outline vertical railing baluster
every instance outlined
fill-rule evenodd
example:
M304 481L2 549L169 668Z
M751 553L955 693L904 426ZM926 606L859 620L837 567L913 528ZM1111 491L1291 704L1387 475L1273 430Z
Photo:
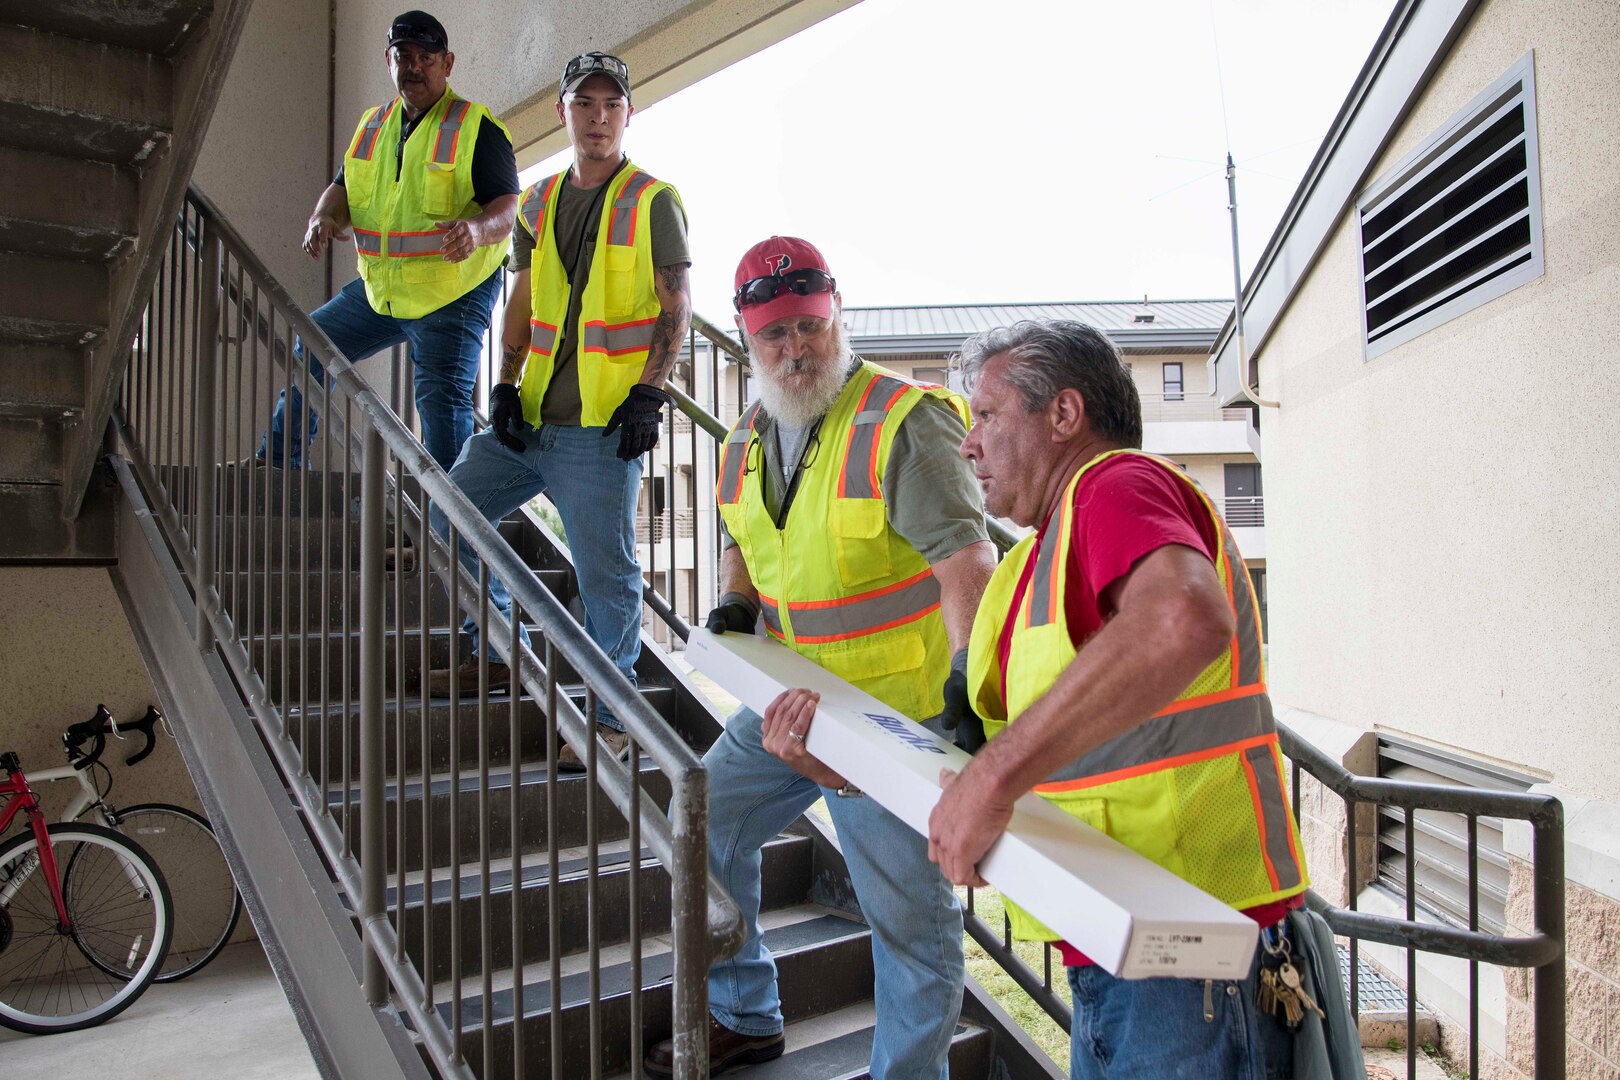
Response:
M1417 1048L1416 1043L1416 950L1409 942L1406 947L1407 1037L1406 1041L1408 1080L1415 1080ZM1414 811L1412 807L1404 807L1405 842L1404 862L1405 880L1405 917L1409 922L1415 920L1416 895Z
M627 743L630 778L630 812L628 816L628 887L627 891L630 976L630 1028L631 1046L630 1059L633 1073L644 1059L643 1034L644 1017L642 991L643 966L642 961L641 901L641 822L642 792L640 766L640 751L633 733Z
M676 1080L699 1080L708 1076L708 1005L705 987L708 964L706 899L707 885L706 814L707 806L706 772L699 766L672 777L671 821L674 863L670 869L673 951L674 955L672 1025L676 1040Z
M362 893L360 915L363 927L382 918L386 880L386 848L383 777L385 747L383 741L384 647L383 627L384 547L383 517L385 476L385 443L377 427L366 422L362 463L360 664L361 672L361 712L360 735L361 773L361 849ZM381 957L369 943L364 943L364 987L368 1004L379 1008L387 1002L387 984Z
M392 592L393 596L394 660L393 700L394 714L392 728L395 735L395 772L396 798L394 815L396 858L395 957L402 962L405 958L407 931L404 899L406 870L407 808L404 787L406 776L405 702L406 698L405 661L406 627L403 561L405 556L404 505L405 467L402 459L394 457L394 468Z
M511 849L510 930L514 995L514 1011L512 1060L514 1077L525 1077L525 1038L522 1003L524 982L523 885L523 852L521 779L521 646L522 606L514 594L511 605L510 634L507 653L509 669L508 690L509 699L508 720L509 759L513 782L510 789Z
M1470 931L1477 931L1479 927L1478 905L1479 901L1478 834L1478 816L1471 813L1467 815L1469 895L1468 927ZM1469 1077L1479 1076L1478 1061L1479 1039L1479 965L1477 960L1470 959L1468 963L1469 973Z
M602 1073L601 1049L602 1035L600 1000L601 980L601 956L600 952L601 914L599 906L599 843L600 839L596 792L600 779L598 771L598 740L595 736L600 706L594 686L586 682L586 780L585 784L587 851L587 895L586 904L589 1001L588 1006L588 1026L590 1041L590 1074L593 1080L600 1080Z
M463 1025L462 902L462 866L460 850L460 797L461 775L459 752L461 741L460 723L459 638L452 632L449 653L449 719L448 728L452 753L449 775L448 806L449 869L451 886L451 936L450 947L452 1032L455 1039L454 1060L459 1064L463 1059L461 1034ZM459 533L452 524L448 529L448 572L450 576L450 610L453 630L460 610Z
M343 619L344 641L353 641L354 629L352 604L354 581L351 571L355 546L354 493L354 437L352 402L345 396L343 506L342 589L344 598ZM343 769L342 820L346 854L352 855L353 756L355 739L351 732L354 726L352 649L346 646L341 653L342 679L342 759Z
M1348 797L1343 797L1347 826L1347 854L1346 858L1347 874L1346 907L1353 911L1357 909L1358 903L1357 873L1359 856L1356 823L1356 803ZM1349 1010L1353 1018L1359 1018L1359 938L1351 936L1349 940Z
M549 1033L550 1077L562 1077L561 1053L563 1042L561 1020L562 1006L561 983L561 919L559 885L558 820L558 773L556 765L560 747L558 721L558 690L556 676L557 652L548 634L545 644L545 694L547 779L546 783L548 934L549 988Z
M219 246L211 234L198 240L203 245L201 283L202 299L200 315L197 396L198 400L196 469L198 510L197 527L197 608L195 634L199 650L207 654L214 649L214 635L208 612L214 602L210 594L215 589L216 551L215 508L216 480L218 473L216 379L219 366Z
M477 623L479 628L478 683L478 717L479 749L478 759L479 893L479 946L482 1010L482 1061L493 1063L493 976L492 965L493 923L489 907L491 859L493 825L490 795L489 728L489 663L493 641L489 616L489 570L487 560L480 559L478 580L479 594ZM514 988L514 1023L521 1023L521 986ZM515 773L510 779L514 784L518 781Z

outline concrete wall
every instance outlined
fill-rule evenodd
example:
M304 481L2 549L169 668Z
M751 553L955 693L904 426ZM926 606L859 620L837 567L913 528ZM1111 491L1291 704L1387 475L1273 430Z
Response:
M1361 360L1357 240L1353 222L1343 223L1264 351L1262 395L1281 400L1281 410L1262 410L1266 468L1273 693L1278 702L1360 727L1403 732L1508 763L1609 803L1620 800L1620 776L1611 765L1620 741L1615 702L1620 699L1620 579L1613 556L1620 473L1614 426L1620 385L1604 371L1620 327L1620 111L1620 9L1608 0L1573 0L1553 7L1531 0L1492 0L1480 10L1371 175L1380 175L1531 49L1535 49L1546 275L1371 361Z
M299 248L308 216L326 182L331 125L329 118L329 8L327 0L260 0L253 7L211 123L193 179L254 248L257 255L300 303L312 308L325 299L326 266L308 258ZM346 245L336 261L343 270L339 282L353 275L354 254Z
M0 684L6 695L0 717L0 750L17 750L26 772L60 767L66 763L59 737L68 725L89 719L102 702L119 718L138 719L157 699L107 569L92 567L19 568L0 568L0 642ZM201 808L175 741L161 735L156 751L136 767L127 769L121 762L141 743L117 744L111 740L103 761L113 773L115 806L155 800ZM59 780L40 789L47 815L53 820L78 789L73 783Z

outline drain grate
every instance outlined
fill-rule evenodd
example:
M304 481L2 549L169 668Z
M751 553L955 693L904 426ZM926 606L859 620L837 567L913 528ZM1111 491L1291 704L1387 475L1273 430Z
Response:
M1358 958L1357 973L1359 988L1358 1009L1362 1012L1406 1012L1408 998L1405 990L1363 959ZM1346 946L1337 946L1340 968L1343 973L1345 994L1349 995L1349 954ZM1426 1011L1419 1002L1419 1011Z

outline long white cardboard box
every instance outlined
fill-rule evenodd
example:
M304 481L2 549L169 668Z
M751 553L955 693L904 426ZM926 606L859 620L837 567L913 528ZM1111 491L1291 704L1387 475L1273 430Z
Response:
M1166 977L1239 979L1248 974L1259 932L1252 920L1030 792L1018 800L1006 831L978 864L982 876L1110 973L1125 978ZM691 663L760 715L785 688L805 687L822 695L806 744L807 750L924 836L939 793L939 769L961 770L970 758L965 752L788 648L768 639L693 629L686 653Z

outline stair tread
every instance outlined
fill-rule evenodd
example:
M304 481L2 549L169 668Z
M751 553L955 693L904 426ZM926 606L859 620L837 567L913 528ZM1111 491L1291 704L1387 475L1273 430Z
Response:
M480 780L476 772L469 775L463 769L458 785L454 774L444 773L430 776L427 789L433 797L447 796L454 785L464 795L479 792ZM546 783L551 775L546 762L522 764L518 780L519 786L532 787ZM503 766L489 768L489 791L507 791L512 785L512 768ZM328 786L328 806L337 806L343 804L346 786L338 781ZM404 797L408 801L421 799L423 791L421 780L408 780L404 786ZM557 774L563 782L582 781L587 779L585 771L564 771ZM658 768L650 759L643 757L640 770L641 775L659 774ZM400 785L390 780L385 785L383 799L392 802ZM348 786L351 799L356 785L351 782Z
M33 28L69 37L121 46L167 57L173 56L202 24L202 20L212 7L210 0L144 0L139 5L116 0L81 0L73 4L44 4L34 0L0 0L0 21Z
M804 904L761 914L765 944L778 959L813 950L832 943L868 938L870 932L865 923L816 904ZM628 994L630 977L629 945L601 948L599 980L601 999ZM643 988L669 982L673 967L673 956L667 935L643 934L641 968ZM562 957L562 998L564 1010L589 1002L588 953ZM525 1019L550 1014L549 964L526 965L522 999ZM492 1024L511 1022L513 1015L512 969L494 973L491 1001ZM462 1004L462 1031L476 1030L482 1027L483 1005L481 991L463 993ZM436 985L435 998L440 1015L449 1023L451 982ZM527 977L532 970L537 977Z

